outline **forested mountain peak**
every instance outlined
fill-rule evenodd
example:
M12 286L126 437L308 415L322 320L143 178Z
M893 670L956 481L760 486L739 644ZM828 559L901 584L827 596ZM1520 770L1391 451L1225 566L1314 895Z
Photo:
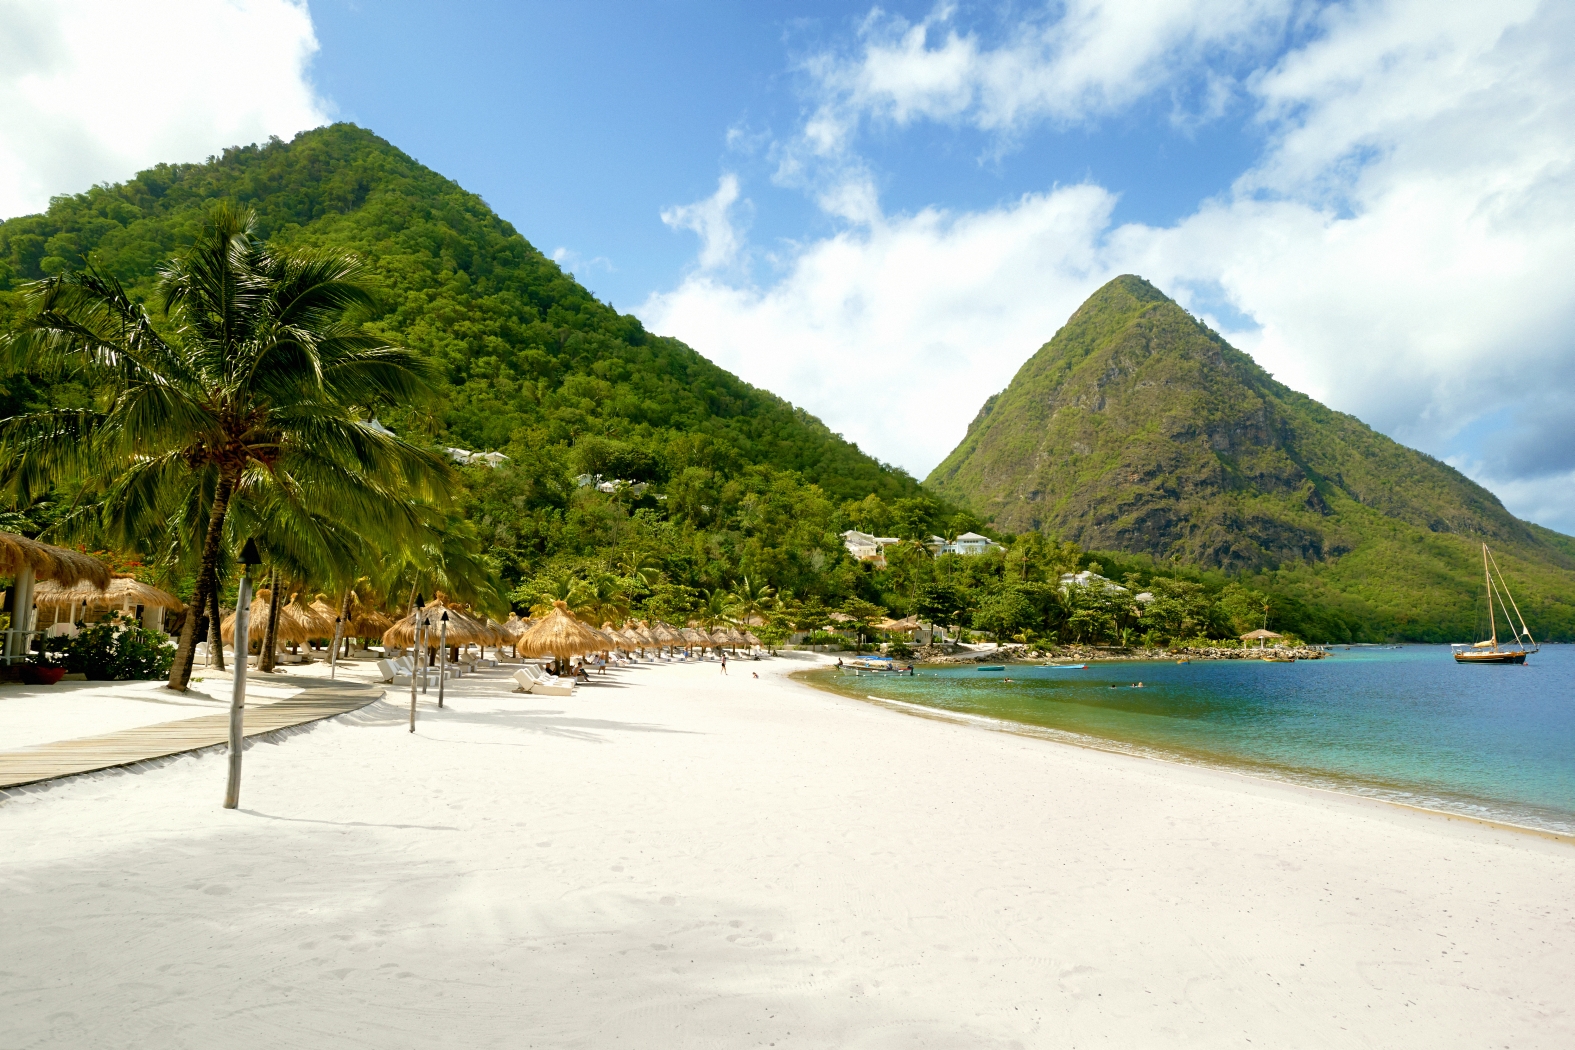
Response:
M161 164L126 182L54 199L47 213L0 222L0 295L45 275L92 264L146 296L158 267L196 235L215 200L231 199L255 210L260 236L275 243L345 248L367 259L389 309L373 327L441 362L450 388L439 416L413 421L441 442L473 449L505 449L602 439L602 451L671 475L695 464L711 467L756 463L796 471L839 499L913 496L914 480L869 458L807 413L736 378L678 341L646 332L638 319L600 302L474 195L362 128L338 123L282 141L230 149L202 164Z
M1389 560L1389 572L1430 571L1461 580L1479 540L1514 551L1541 566L1566 573L1575 567L1563 542L1510 514L1494 495L1453 469L1287 387L1141 277L1124 274L1103 286L1022 366L1006 389L989 400L959 445L928 478L927 485L1013 531L1038 530L1095 549L1126 552L1231 572L1309 572L1331 580L1402 537L1429 551Z

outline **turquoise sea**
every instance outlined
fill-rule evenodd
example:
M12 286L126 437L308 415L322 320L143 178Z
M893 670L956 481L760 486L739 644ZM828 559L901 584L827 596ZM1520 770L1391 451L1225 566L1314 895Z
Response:
M983 672L975 668L919 668L915 678L818 670L809 676L814 683L848 695L899 701L1017 723L1157 757L1215 765L1562 833L1575 833L1575 645L1546 645L1523 666L1459 666L1446 646L1408 645L1394 648L1340 647L1325 660L1279 664L1245 661L1098 663L1080 671L1010 664L1005 671Z

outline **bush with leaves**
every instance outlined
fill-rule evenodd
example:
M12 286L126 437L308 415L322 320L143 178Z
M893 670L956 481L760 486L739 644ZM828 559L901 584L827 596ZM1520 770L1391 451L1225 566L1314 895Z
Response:
M176 651L167 643L165 634L145 629L133 621L107 619L83 628L75 638L68 639L58 646L60 662L69 673L81 673L91 680L150 680L167 676Z

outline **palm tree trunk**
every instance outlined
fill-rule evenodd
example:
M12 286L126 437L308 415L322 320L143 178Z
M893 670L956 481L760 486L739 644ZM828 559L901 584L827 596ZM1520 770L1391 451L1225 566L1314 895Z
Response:
M349 612L353 590L347 590L344 595L340 616L342 627L342 653L336 655L335 659L348 658L351 648L351 638L348 632L350 624Z
M233 491L233 479L221 476L217 488L203 547L195 592L184 622L168 682L169 688L184 692L188 686L194 661L197 621L208 600L208 596L216 592L217 565L228 502Z
M270 571L270 584L271 588L268 621L258 660L258 671L273 672L276 666L274 654L277 646L277 630L280 604L277 568Z
M210 617L210 625L208 633L210 651L213 655L213 664L215 669L220 672L226 671L222 649L221 624L221 612L219 590L216 585L210 597L211 612Z

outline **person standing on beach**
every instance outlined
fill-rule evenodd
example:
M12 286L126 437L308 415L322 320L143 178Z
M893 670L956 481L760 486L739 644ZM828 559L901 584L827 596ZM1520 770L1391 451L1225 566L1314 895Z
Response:
M727 673L727 656L724 650L721 655L721 673L726 676Z

